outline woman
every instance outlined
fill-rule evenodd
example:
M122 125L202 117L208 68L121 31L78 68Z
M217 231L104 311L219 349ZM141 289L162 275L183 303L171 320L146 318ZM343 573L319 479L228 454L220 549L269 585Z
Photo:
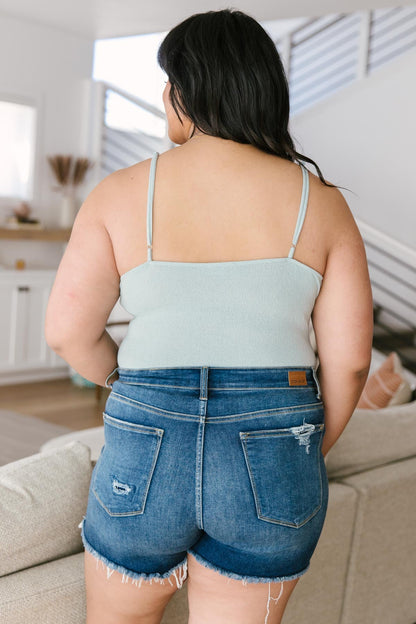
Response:
M315 161L296 152L288 130L289 106L287 81L276 48L262 27L245 13L229 9L193 15L170 31L159 48L158 60L168 77L163 96L171 140L179 146L106 176L89 195L80 209L50 297L46 322L47 343L84 377L112 388L104 410L105 443L92 477L86 515L80 525L85 550L88 624L159 623L169 599L187 577L190 624L278 624L295 585L307 568L322 530L329 498L324 456L343 431L357 403L369 372L372 338L372 300L364 246L352 214L337 187L325 181ZM120 294L122 303L134 317L119 350L105 329L106 321ZM309 321L313 321L320 367L309 339ZM301 160L314 164L319 175L308 172Z

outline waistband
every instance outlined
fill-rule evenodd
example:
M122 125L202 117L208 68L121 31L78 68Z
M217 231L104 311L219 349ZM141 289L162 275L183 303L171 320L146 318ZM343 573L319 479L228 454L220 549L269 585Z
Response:
M318 389L318 399L321 395L319 383L315 367L310 366L304 367L300 366L282 367L221 367L196 366L192 367L150 368L129 369L117 367L107 379L117 370L120 382L172 386L176 385L194 387L201 385L201 379L210 388L235 388L240 385L258 388L266 387L291 388L311 387Z

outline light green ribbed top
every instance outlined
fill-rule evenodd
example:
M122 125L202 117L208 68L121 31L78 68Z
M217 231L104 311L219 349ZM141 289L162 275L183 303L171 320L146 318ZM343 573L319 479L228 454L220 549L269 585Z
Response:
M221 262L184 262L152 260L152 218L156 165L159 154L155 151L151 161L148 194L147 217L148 260L123 274L120 279L120 303L133 317L129 324L127 333L119 348L117 365L121 368L158 368L203 366L220 367L249 367L316 366L316 357L309 338L310 318L323 278L319 272L292 257L304 222L309 194L309 178L307 169L302 165L303 185L300 206L291 249L287 257Z

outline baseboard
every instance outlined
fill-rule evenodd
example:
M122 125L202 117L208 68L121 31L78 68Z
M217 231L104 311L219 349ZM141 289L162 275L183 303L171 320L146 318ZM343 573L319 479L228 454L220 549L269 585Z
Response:
M70 378L70 370L68 366L66 366L53 369L43 369L20 371L0 371L0 386L6 385L10 385L50 380Z

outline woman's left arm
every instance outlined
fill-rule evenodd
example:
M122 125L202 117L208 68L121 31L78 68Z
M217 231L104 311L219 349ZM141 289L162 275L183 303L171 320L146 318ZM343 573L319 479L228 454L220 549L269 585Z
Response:
M45 325L45 337L49 346L83 377L99 385L105 385L106 377L116 368L118 347L105 328L109 316L119 297L119 274L115 261L111 239L105 225L104 213L108 210L115 210L120 199L117 192L118 172L114 172L102 180L90 193L78 211L67 247L60 263L47 306Z

